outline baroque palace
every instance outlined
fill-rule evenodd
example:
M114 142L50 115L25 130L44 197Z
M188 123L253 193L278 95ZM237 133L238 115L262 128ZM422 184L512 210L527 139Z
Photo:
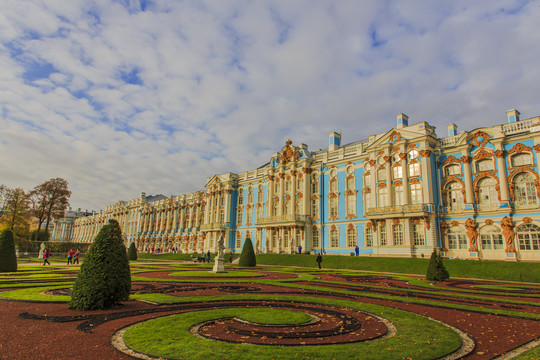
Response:
M423 121L411 126L405 114L398 114L396 128L360 141L342 145L340 133L330 133L328 150L310 151L305 143L295 147L289 139L282 149L271 157L270 162L256 169L237 174L227 173L208 178L203 189L193 193L167 197L162 195L148 196L143 192L139 198L128 201L120 201L97 214L73 213L56 222L52 239L77 242L91 242L108 219L117 219L123 231L126 246L134 242L139 251L215 252L219 237L224 236L227 251L240 252L246 238L252 238L256 253L295 253L300 245L304 251L332 254L352 254L357 246L361 255L372 256L428 257L435 247L446 257L468 259L540 260L540 213L539 208L540 186L539 166L540 138L540 116L521 121L518 110L508 110L506 124L458 132L455 124L449 124L447 138L437 138L434 127Z

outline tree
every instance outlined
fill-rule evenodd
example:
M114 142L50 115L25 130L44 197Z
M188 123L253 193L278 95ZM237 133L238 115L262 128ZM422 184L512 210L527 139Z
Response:
M50 235L50 233L45 229L40 230L38 235L38 230L36 229L32 231L31 230L29 237L30 240L33 240L41 242L49 241Z
M251 239L249 237L245 240L242 251L239 261L239 266L254 267L256 266L256 258Z
M137 260L137 250L134 242L132 242L129 247L128 250L128 260Z
M28 196L22 188L10 189L2 185L2 198L1 219L3 224L13 232L20 235L27 234L29 223L29 214L30 205Z
M131 288L131 280L129 263L122 237L120 226L116 220L109 220L108 224L104 225L96 237L86 256L74 283L69 304L69 309L85 310L106 309L114 306L123 301L128 300Z
M51 218L62 218L66 209L69 205L69 198L72 192L68 190L68 185L67 181L61 178L55 178L47 181L46 182L35 187L31 193L32 203L32 215L38 219L38 234L44 221L45 223L45 229L48 229Z
M427 280L432 281L442 281L446 280L450 277L448 272L444 266L440 253L439 255L435 249L434 250L431 256L426 275Z
M6 229L0 233L0 272L17 272L17 260L14 240L13 233L10 229Z

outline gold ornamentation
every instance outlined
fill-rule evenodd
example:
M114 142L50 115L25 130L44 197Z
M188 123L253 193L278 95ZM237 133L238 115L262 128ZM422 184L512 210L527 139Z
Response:
M514 229L515 223L507 216L505 216L501 221L501 226L503 235L505 239L506 245L506 247L505 252L509 253L513 253L515 252L515 248L514 243L515 233Z
M494 153L497 158L504 158L506 153L506 151L504 150L496 150Z
M398 131L394 130L390 133L389 138L390 142L393 143L398 141L402 139L403 139L401 135Z
M383 158L385 162L386 163L390 163L391 161L391 157L389 156L384 156Z
M442 163L442 165L454 164L455 163L460 163L460 160L453 156L448 156Z
M493 220L489 219L486 219L485 222L486 225L492 225L493 224Z
M483 148L479 148L481 149L477 151L473 157L474 160L481 160L485 159L492 158L493 154L490 152L489 152Z
M532 221L533 220L529 217L525 217L524 219L523 217L523 222L527 224L531 223Z
M490 135L482 131L477 131L473 136L469 142L471 144L478 147L483 147L490 141L491 137Z
M470 218L468 218L465 223L466 230L466 234L469 239L470 244L469 251L472 252L476 252L478 251L477 244L478 233L477 231L478 225L476 221Z
M422 158L426 158L430 156L431 155L431 151L429 150L421 150L419 153Z
M396 225L400 224L400 220L398 218L394 218L393 220L393 224Z
M466 164L470 164L471 160L471 157L469 156L465 156L467 155L463 156L459 159L465 164L466 162Z
M292 142L289 138L289 140L287 140L286 144L282 150L281 154L279 156L278 163L285 164L289 162L295 160L299 160L300 156L299 152L292 146Z
M518 143L512 147L508 152L509 156L510 155L517 153L525 152L529 152L533 149L531 147L525 146L525 145L521 143Z
M430 226L429 219L427 216L424 216L423 218L426 230L430 230Z

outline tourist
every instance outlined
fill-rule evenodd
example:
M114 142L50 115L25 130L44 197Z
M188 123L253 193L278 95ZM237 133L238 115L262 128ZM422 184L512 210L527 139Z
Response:
M358 245L356 245L355 250L355 255L358 256L359 256L359 249Z
M77 249L73 256L73 264L79 264L79 258L80 254L79 249Z
M321 269L321 262L323 261L321 253L318 253L318 255L316 259L316 261L318 264L318 268Z
M301 254L302 252L302 247L300 244L298 247L298 254Z
M209 251L208 249L207 256L207 262L210 263L211 257L210 249Z
M72 249L70 249L68 253L67 261L67 265L72 264L73 264L72 260L74 253Z
M44 254L43 252L43 257L44 261L43 265L44 267L46 263L50 265L51 265L49 261L48 260L48 259L50 255L50 253L48 249L45 249Z

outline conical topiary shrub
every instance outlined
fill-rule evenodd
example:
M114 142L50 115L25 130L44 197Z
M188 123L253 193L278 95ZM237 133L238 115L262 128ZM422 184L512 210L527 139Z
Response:
M86 255L72 290L69 309L90 310L110 308L122 301L128 300L131 288L131 280L129 263L123 241L120 227L115 220L109 220L108 224L103 226Z
M256 257L254 251L252 242L250 238L246 238L246 239L243 246L242 252L240 256L239 262L239 266L251 267L255 267L256 265Z
M427 280L432 281L443 281L449 279L449 274L442 262L441 256L434 250L431 256L426 275Z
M137 250L134 242L132 242L129 247L127 257L128 255L128 260L137 260Z
M14 240L13 233L10 229L6 229L0 233L0 272L17 272L17 260Z

